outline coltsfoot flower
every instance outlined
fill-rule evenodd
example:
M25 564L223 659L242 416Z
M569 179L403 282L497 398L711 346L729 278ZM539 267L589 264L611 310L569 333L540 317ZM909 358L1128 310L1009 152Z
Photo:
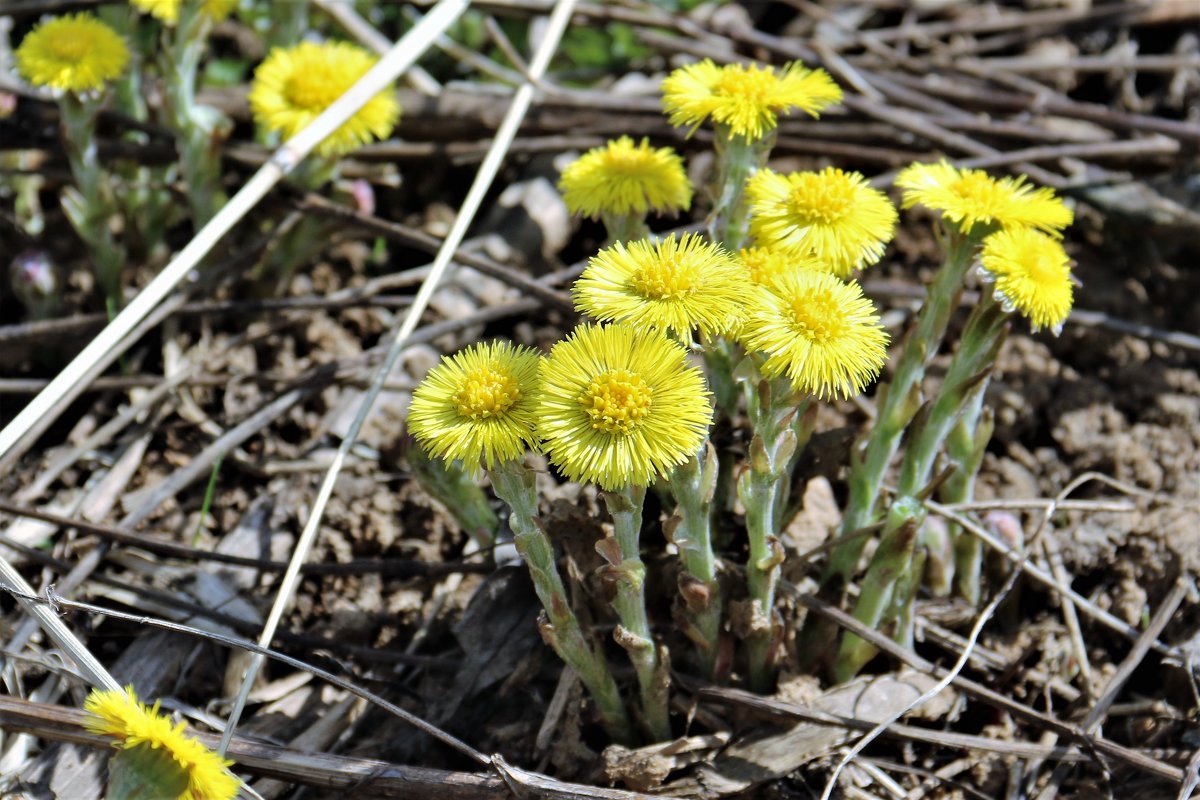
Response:
M752 208L751 228L756 238L765 245L811 255L835 274L844 277L879 260L893 235L898 215L895 208L884 194L870 187L861 174L829 167L819 172L802 172L783 175L768 169L758 171L746 185Z
M180 7L183 0L130 0L131 4L141 11L154 17L167 25L175 25L178 21ZM229 16L238 5L238 0L205 0L201 5L201 10L215 21L220 21Z
M736 258L737 263L744 269L747 277L755 284L769 287L779 276L799 270L829 271L823 263L812 257L799 255L784 249L768 247L752 247L741 249Z
M105 84L121 75L131 56L123 39L110 27L90 14L78 13L53 18L37 26L24 39L15 53L16 64L22 76L32 84L80 94L100 90Z
M1073 213L1051 189L1036 187L1028 183L1026 176L996 178L979 169L959 169L944 161L936 164L911 164L896 177L895 184L904 189L902 207L906 209L919 204L940 212L944 218L955 225L965 234L970 234L976 225L993 226L1001 228L1032 227L1053 236L1061 236L1061 230L1073 222Z
M614 491L630 486L645 486L692 456L703 442L713 417L708 392L699 369L689 364L687 351L662 333L625 324L598 325L583 324L555 346L541 368L541 388L537 412L537 429L549 458L570 480L596 483L604 490Z
M694 328L706 335L727 332L740 312L744 281L734 260L724 249L692 233L678 238L673 234L659 241L641 240L626 244L619 242L599 252L574 285L572 292L578 310L597 320L626 322L670 331L682 337L690 337Z
M153 765L152 776L162 779L162 786L153 788L178 787L178 793L170 795L178 800L233 800L242 784L227 768L234 763L222 758L186 733L185 722L172 723L169 717L160 713L158 701L151 708L140 702L131 686L124 690L92 690L83 707L92 715L84 724L89 731L115 738L114 744L125 756L138 758L143 765L149 760Z
M1015 310L1028 318L1033 329L1049 328L1057 335L1071 310L1073 302L1073 288L1070 270L1070 259L1059 241L1030 228L1015 228L992 233L984 241L980 258L985 278L994 282L993 290L1006 309Z
M629 136L623 136L602 147L592 149L573 162L563 171L559 184L564 201L571 212L593 218L609 215L643 215L652 210L660 214L675 214L690 207L692 191L681 157L670 148L652 148L646 138L637 145Z
M256 71L248 99L255 121L264 128L288 138L297 134L332 104L376 63L376 57L353 45L342 42L313 43L304 42L292 48L274 49ZM400 107L391 90L385 90L371 98L349 119L318 146L317 152L324 157L342 155L376 139L386 139L391 133L400 115Z
M844 282L830 273L815 271L795 271L779 277L771 287L755 287L750 299L750 307L741 334L741 341L748 351L762 352L768 357L761 369L768 378L786 374L795 390L822 398L847 397L859 393L878 376L885 362L889 337L881 326L875 309L856 282Z
M490 469L497 464L518 459L535 443L534 422L540 357L534 350L500 341L473 345L443 360L429 372L414 393L408 413L408 429L428 452L446 460L461 460L466 471L475 475L482 464Z
M709 59L677 69L662 82L663 104L672 125L696 128L706 119L728 127L731 133L748 141L758 140L777 126L777 116L796 109L816 117L823 109L842 100L842 91L823 69L810 70L798 63L786 64L777 71L769 66L731 64L719 67Z

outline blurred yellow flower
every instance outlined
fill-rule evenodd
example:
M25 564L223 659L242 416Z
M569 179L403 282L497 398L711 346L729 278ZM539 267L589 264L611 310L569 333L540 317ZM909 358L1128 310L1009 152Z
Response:
M169 717L159 713L159 702L151 708L138 701L135 690L131 686L124 690L92 690L83 707L92 715L85 723L85 728L94 733L115 737L114 745L126 753L154 755L145 751L158 751L169 756L168 773L161 776L165 785L184 787L179 793L171 795L179 800L233 800L242 784L227 768L234 763L222 758L186 734L186 723L173 723ZM153 796L155 787L148 786L146 796Z
M541 390L537 413L537 429L549 458L570 480L595 483L605 490L618 490L632 485L645 486L692 456L703 442L712 418L709 395L700 371L690 364L687 351L660 332L619 323L605 326L583 324L555 346L541 367Z
M822 398L847 397L859 393L878 376L885 362L889 337L880 325L876 310L855 282L844 282L830 273L815 271L794 271L778 277L771 287L754 287L740 339L748 352L758 351L768 356L762 367L765 376L787 375L795 390Z
M652 148L646 138L636 145L629 136L623 136L602 147L592 149L573 162L563 171L559 185L564 201L571 212L594 218L606 215L644 215L651 210L661 214L673 214L689 208L692 196L692 188L686 175L681 157L670 148Z
M304 42L289 49L274 49L256 71L248 98L254 118L265 129L279 133L286 139L296 135L343 94L377 62L374 56L351 44L340 42L317 43ZM371 98L349 119L318 146L317 152L324 157L342 155L376 139L386 139L391 133L400 115L400 107L391 90L385 90Z
M522 458L528 446L536 442L533 428L540 356L533 350L501 341L473 345L443 360L431 370L415 391L408 413L408 429L428 452L446 460L461 460L466 472L476 474L482 464L490 469L497 464Z
M641 240L627 244L618 242L594 256L572 290L577 310L601 321L619 321L666 330L686 339L698 328L704 335L726 333L739 312L743 291L737 266L725 250L695 234L685 234L679 238L673 234L659 241Z
M181 5L184 0L130 0L131 4L141 11L158 19L166 25L176 25ZM229 16L238 5L239 0L203 0L201 7L204 12L215 21L220 21Z
M53 18L37 26L25 37L15 53L16 64L22 76L33 84L78 93L96 91L121 74L129 61L130 54L124 41L113 29L90 14L80 13Z
M1016 310L1029 319L1034 330L1048 328L1058 335L1073 306L1073 288L1070 270L1070 259L1059 241L1030 228L1014 228L993 233L984 240L980 259L987 278L994 281L993 291L1007 310Z
M1073 222L1073 213L1051 189L1035 187L1028 183L1025 176L996 178L979 169L959 169L944 161L937 164L911 164L896 177L895 184L904 189L902 207L906 209L919 204L942 213L943 218L954 224L966 235L978 225L1006 228L1029 226L1053 236L1061 236L1061 230Z
M820 172L804 172L782 175L768 169L760 170L747 183L747 192L752 210L751 228L758 241L764 245L811 255L837 276L848 277L854 270L867 267L879 260L893 235L898 215L895 208L884 194L871 188L861 174L828 167Z
M771 66L731 64L719 67L709 59L677 69L662 82L663 104L672 125L696 128L706 119L728 127L731 133L750 141L758 140L777 126L777 116L798 109L815 117L824 109L842 99L842 91L823 69L810 70L798 63L786 64L778 72Z

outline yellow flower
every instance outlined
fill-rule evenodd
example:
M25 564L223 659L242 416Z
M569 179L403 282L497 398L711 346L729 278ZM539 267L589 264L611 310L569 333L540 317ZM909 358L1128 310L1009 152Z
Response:
M752 209L751 229L762 244L810 255L826 266L828 270L842 277L848 277L853 271L873 264L879 260L893 235L897 217L896 209L884 194L869 187L861 174L829 167L820 172L791 173L785 176L768 169L758 171L746 185Z
M122 38L111 28L90 14L80 13L53 18L37 26L24 39L15 54L17 67L22 75L33 84L78 93L98 90L121 74L129 60L129 52Z
M796 108L815 117L824 109L842 99L842 91L823 69L810 70L797 63L784 65L778 72L770 66L731 64L720 67L707 60L677 69L662 82L663 104L672 125L697 127L707 118L728 127L731 133L750 141L758 140L777 126L777 114L787 114Z
M171 26L177 23L182 0L130 0L131 4L141 11L158 19L166 25ZM201 7L204 12L216 22L227 18L237 6L240 0L204 0Z
M541 391L537 414L538 433L551 460L570 480L595 483L605 490L648 485L656 475L663 475L695 453L703 441L712 418L708 391L699 370L689 364L687 350L656 331L619 323L605 326L591 324L579 325L569 337L555 345L541 367Z
M374 65L377 59L358 47L342 42L317 43L305 42L289 49L274 49L257 69L248 98L255 120L269 131L281 133L284 138L292 138L333 103ZM375 139L385 139L390 135L399 117L400 108L391 90L385 90L371 98L348 120L317 147L321 156L334 156L347 153Z
M173 724L168 716L160 714L158 701L151 708L138 701L133 686L123 690L93 690L85 702L85 710L94 715L84 723L90 732L116 737L115 745L124 752L144 747L167 754L182 772L172 783L184 784L182 778L186 775L186 788L176 796L179 800L230 800L236 796L241 782L227 770L234 762L223 759L196 740L186 735L186 724L182 722Z
M644 215L650 210L663 214L673 214L690 207L692 188L686 175L681 157L670 148L652 148L646 138L636 145L630 137L624 135L602 147L592 149L573 162L563 171L559 185L564 201L571 212L594 218L606 215Z
M487 468L522 457L527 447L536 441L533 431L540 356L533 350L506 342L478 343L446 358L428 373L415 392L408 413L408 428L429 453L447 460L460 460L471 475L477 472L482 462Z
M815 271L795 271L779 277L772 287L755 287L740 339L748 351L760 351L768 357L762 367L764 375L771 377L786 374L795 389L821 398L846 397L859 393L878 376L885 362L889 337L880 325L876 310L855 282L844 282L832 274Z
M736 262L744 269L747 276L755 285L770 286L779 276L800 270L830 271L823 263L809 256L798 255L787 250L769 247L752 247L740 249Z
M572 290L577 310L601 321L618 321L668 330L681 337L689 337L696 327L705 335L726 332L739 312L742 294L741 279L737 266L725 250L695 234L685 234L679 239L673 234L659 241L641 240L627 244L618 242L594 256Z
M1014 228L993 233L984 240L981 256L981 263L987 278L994 281L993 290L1006 309L1018 311L1029 319L1034 330L1049 328L1057 335L1071 310L1073 302L1073 288L1070 270L1070 259L1059 241L1029 228Z
M905 189L902 205L906 209L918 204L941 212L944 219L953 223L965 234L970 234L976 225L993 225L1001 228L1032 227L1057 237L1073 220L1073 214L1050 188L1038 188L1028 184L1025 176L996 178L979 169L959 169L944 161L937 164L911 164L896 177L895 185Z

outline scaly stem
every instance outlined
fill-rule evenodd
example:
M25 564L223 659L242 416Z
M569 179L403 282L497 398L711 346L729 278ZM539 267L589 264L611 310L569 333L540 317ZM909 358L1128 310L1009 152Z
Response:
M890 382L877 392L877 415L865 441L857 444L853 450L849 484L850 493L841 528L842 536L874 524L884 476L906 428L921 405L920 389L926 366L938 352L952 311L957 307L965 273L971 262L978 235L968 236L951 232L946 234L946 258L930 286L913 328L905 342ZM833 549L822 583L844 585L852 578L867 541L866 537L856 537Z
M225 200L221 187L220 145L223 131L230 124L216 109L196 104L196 81L200 62L212 24L212 19L199 2L182 2L180 6L178 23L170 34L170 40L162 61L169 119L176 136L180 155L180 164L192 213L194 229L199 230L212 218Z
M899 622L895 632L901 640L909 636L912 614L911 605L919 580L913 560L915 535L924 520L925 512L921 497L925 496L938 452L969 402L971 394L989 374L1003 340L1009 315L994 298L990 290L986 290L970 317L939 392L931 403L922 408L909 433L897 492L877 555L872 561L865 576L854 617L875 628L884 620L883 610L891 604L893 618ZM854 643L840 652L836 675L843 680L852 676L874 653L874 648L854 636Z
M123 303L122 288L122 274L125 263L125 252L113 235L109 220L116 212L116 206L107 174L100 168L95 137L95 122L99 107L99 100L83 100L71 93L66 93L59 100L64 145L76 187L63 193L62 202L64 209L74 228L90 249L97 281L104 295L109 315L113 316Z
M613 636L629 653L639 683L642 711L647 729L654 741L664 741L671 738L668 699L669 674L664 647L661 654L653 639L646 610L644 592L645 566L640 557L640 529L646 488L630 486L618 491L604 493L604 498L613 521L614 533L613 540L599 543L597 549L609 562L615 582L615 594L612 604L621 622Z
M747 142L744 137L732 134L727 126L718 124L714 131L714 145L718 162L718 169L713 193L714 199L713 213L709 227L710 237L734 254L745 245L749 237L749 207L745 194L746 181L764 166L775 141L774 129L756 142Z
M878 627L885 613L892 604L898 580L908 568L911 562L919 525L925 510L921 503L910 498L898 498L892 505L884 531L883 538L870 563L868 577L860 583L861 590L854 612L854 617L872 629ZM851 679L877 653L877 648L854 634L847 632L842 639L834 669L834 680L840 683Z
M536 488L533 473L522 464L509 462L488 471L496 494L507 503L511 511L510 522L516 547L528 566L533 583L546 615L541 624L542 637L578 675L592 697L607 733L616 742L632 744L634 739L629 719L616 684L610 672L602 650L585 636L573 611L555 561L554 548L538 517Z
M651 233L645 221L645 215L631 214L622 215L610 214L603 215L603 220L608 236L608 245L620 242L625 243L639 240L649 237Z
M407 449L407 460L413 474L428 493L441 503L482 550L489 550L494 544L499 521L479 484L468 475L458 462L448 462L440 458L430 458L419 445L414 444Z
M973 499L975 480L994 429L994 420L990 409L984 408L983 399L987 385L986 379L974 389L958 422L948 437L946 443L947 463L954 465L954 471L939 488L939 498L943 504L965 503ZM961 596L973 605L977 605L981 596L980 581L983 553L982 542L975 536L965 532L957 523L947 522L947 531L953 546L955 586Z
M719 672L718 661L724 603L717 575L712 539L712 503L717 484L718 463L715 449L706 441L701 451L673 471L670 477L670 484L678 505L675 515L664 526L665 533L678 549L684 567L679 586L684 608L681 629L696 645L707 677L715 680Z
M793 422L798 411L796 397L786 379L770 381L761 378L746 381L747 407L753 432L749 455L749 468L739 476L737 487L745 512L750 555L746 568L748 594L752 604L751 635L747 638L749 683L752 691L769 692L774 684L775 651L779 638L774 613L774 597L784 553L778 535L782 517L781 506L786 503L788 466L796 449L798 437Z

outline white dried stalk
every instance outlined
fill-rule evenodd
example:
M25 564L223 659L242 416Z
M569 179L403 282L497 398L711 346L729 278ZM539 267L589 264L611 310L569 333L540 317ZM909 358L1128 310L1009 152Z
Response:
M383 362L377 369L352 422L326 472L303 530L296 544L259 641L261 647L269 647L283 614L290 604L298 584L300 569L311 549L340 471L374 402L413 332L476 214L491 185L532 102L536 82L543 76L571 17L576 0L557 0L529 69L529 80L518 89L453 223L436 256L429 274L422 284L400 326L396 329ZM257 653L250 663L229 717L218 751L224 754L234 733L253 683L265 658ZM419 24L427 22L432 13Z
M33 442L83 390L89 380L109 366L134 342L127 336L191 272L225 234L318 145L421 56L432 43L469 6L469 0L442 0L375 65L375 66L301 132L281 145L262 167L167 266L0 432L0 473L10 470Z

